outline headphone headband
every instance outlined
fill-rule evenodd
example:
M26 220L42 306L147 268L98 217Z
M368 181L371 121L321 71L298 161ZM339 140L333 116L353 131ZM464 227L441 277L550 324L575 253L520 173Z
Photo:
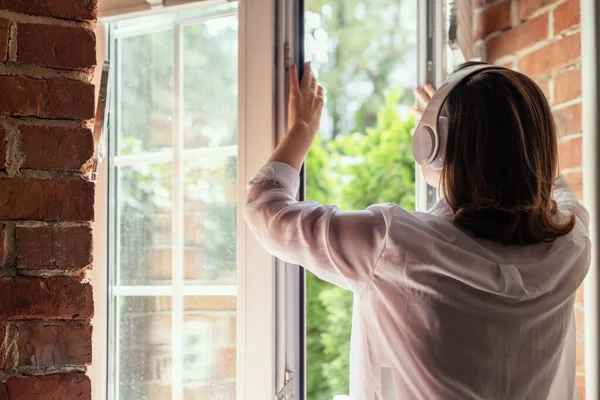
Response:
M413 154L418 164L424 165L431 169L441 169L445 150L447 131L447 121L440 121L440 117L441 111L448 97L455 87L468 78L484 70L499 69L505 69L502 67L485 64L481 64L465 68L451 75L440 87L435 93L426 107L415 131L413 142ZM440 127L440 122L445 125Z

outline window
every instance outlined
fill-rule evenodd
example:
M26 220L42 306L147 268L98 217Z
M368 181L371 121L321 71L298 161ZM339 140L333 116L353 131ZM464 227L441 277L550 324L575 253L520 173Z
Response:
M110 28L110 54L115 70L115 100L110 141L109 176L110 187L109 228L109 298L110 328L109 365L110 399L236 399L237 221L237 179L238 27L237 2L116 22Z
M319 24L305 30L302 2L261 0L239 4L223 0L210 0L146 11L134 10L135 15L124 15L116 8L107 13L109 55L113 66L113 102L111 110L108 164L108 191L98 195L108 201L108 374L108 399L232 399L247 400L271 398L290 380L295 398L302 398L304 391L304 275L297 267L275 268L276 262L261 248L243 222L239 208L245 196L245 185L267 158L285 124L285 67L290 62L301 62L304 56L303 40L325 38ZM439 77L440 64L434 58L433 43L424 39L422 26L434 26L435 19L422 17L428 8L418 2L418 19L408 20L404 27L419 34L407 44L418 62L410 63L410 76L400 76L403 67L396 61L391 66L396 72L391 84L407 90L416 76ZM341 124L347 131L352 123L347 117L362 99L361 93L347 104ZM358 18L367 11L356 2L351 18ZM409 92L401 100L404 116L411 101ZM404 0L401 7L408 9L415 15L414 1ZM370 15L370 29L381 29ZM324 17L328 12L325 6L318 11ZM439 32L431 27L424 32Z

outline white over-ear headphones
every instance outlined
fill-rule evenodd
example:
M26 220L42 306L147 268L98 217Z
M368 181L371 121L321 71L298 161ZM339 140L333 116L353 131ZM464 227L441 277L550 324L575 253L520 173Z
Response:
M446 146L448 134L448 118L439 116L446 100L454 88L466 79L484 70L493 69L505 69L498 66L483 64L477 64L463 69L451 75L440 87L435 93L426 107L415 131L412 145L414 158L418 164L425 166L429 169L434 170L441 170L446 152Z

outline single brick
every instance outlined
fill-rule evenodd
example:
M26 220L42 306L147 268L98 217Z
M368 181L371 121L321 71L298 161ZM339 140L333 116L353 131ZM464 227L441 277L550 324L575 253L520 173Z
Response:
M516 0L517 9L517 13L519 20L523 20L528 18L535 12L541 8L551 4L557 0Z
M7 237L6 230L6 226L0 224L0 268L5 266L6 260L6 243Z
M583 339L577 337L576 344L576 373L585 374L585 343ZM576 326L578 319L581 324L583 323L583 310L575 310ZM583 325L577 327L578 333L581 326L583 329ZM580 316L576 315L580 313Z
M583 188L582 171L577 172L571 172L564 174L567 180L577 199L583 201ZM582 288L580 290L582 293Z
M554 30L555 34L561 33L562 31L573 28L580 24L581 13L580 10L580 0L567 0L566 2L558 6L554 11Z
M587 399L586 398L586 389L585 380L586 378L584 374L577 374L576 377L576 384L579 391L580 397L583 400Z
M565 107L555 111L554 112L555 121L556 121L557 132L559 136L563 136L570 135L578 133L582 131L582 108L581 104L576 104L571 106Z
M89 378L83 373L75 372L71 372L66 374L57 374L38 376L30 376L22 378L12 377L7 380L6 384L10 400L91 400L91 383Z
M236 348L219 348L216 352L216 369L215 373L217 377L222 378L231 378L235 377L236 373Z
M44 118L87 119L94 117L95 94L93 85L84 82L63 78L45 79L36 79L20 76L0 76L0 99L0 115L25 116L34 116Z
M584 300L584 284L581 284L576 293L576 303L574 304L578 305L583 306ZM580 175L581 177L581 173L579 173ZM571 187L572 188L573 188L572 184Z
M89 320L93 314L93 297L92 288L89 283L83 283L78 279L63 277L38 278L22 277L0 279L0 318L14 320L48 319L53 320L64 319Z
M581 70L578 68L563 73L555 78L554 85L554 104L558 104L581 97L582 92L581 83Z
M0 169L5 169L6 151L6 132L5 128L0 126Z
M547 39L548 35L548 13L542 15L504 32L490 39L487 43L487 56L490 61L494 61L504 56L509 55L532 45L542 40Z
M5 19L0 18L0 62L5 62L8 58L8 51L10 32L10 21Z
M89 160L93 157L94 151L94 141L92 131L86 128L71 129L60 127L32 126L19 126L22 148L25 160L21 168L39 169L81 171Z
M94 183L84 180L70 180L62 181L47 179L13 178L0 177L0 220L28 220L51 221L72 221L85 222L92 221L94 216Z
M476 40L488 36L490 33L510 27L511 24L510 19L510 7L511 1L505 0L500 3L492 6L475 15L475 31L474 35Z
M4 347L0 347L0 369L4 369L5 361L5 355L3 350L1 349ZM4 342L5 331L5 327L2 325L0 325L0 343ZM0 394L0 400L2 400L2 395ZM0 392L2 391L2 388L0 388Z
M73 0L69 1L61 0L0 0L0 9L8 10L23 13L42 16L49 16L64 19L81 20L94 20L97 16L97 0Z
M582 166L582 137L576 137L559 143L559 153L560 167L566 169L578 168Z
M550 99L550 91L549 80L544 80L546 81L542 81L536 82L544 94L547 100L549 101Z
M82 366L90 364L92 359L92 325L25 325L18 327L18 335L17 346L19 358L17 366L59 367Z
M185 311L199 311L203 310L208 311L235 311L237 306L237 301L236 296L185 296L183 302Z
M76 27L68 27L51 25L22 23L18 25L17 37L18 49L17 61L21 63L32 64L65 69L90 70L96 65L96 41L94 32L88 29Z
M525 74L533 78L552 72L574 63L580 59L581 55L581 47L580 34L575 34L550 44L524 56L520 62L520 71Z
M79 269L88 267L92 264L93 242L91 227L54 228L50 227L30 228L16 227L16 244L17 268L28 269Z

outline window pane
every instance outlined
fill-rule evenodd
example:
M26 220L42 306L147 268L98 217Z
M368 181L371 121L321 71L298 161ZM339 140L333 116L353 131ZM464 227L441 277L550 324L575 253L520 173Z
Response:
M115 390L109 400L116 395L122 400L186 399L233 400L236 396L236 292L237 119L237 4L230 3L217 5L199 5L191 11L166 12L156 16L130 19L111 26L111 47L117 85L115 119L117 123L111 126L110 181L111 206L109 212L112 229L109 279L112 293L109 319L116 323L111 332L111 385Z
M123 297L118 299L117 303L119 316L118 335L118 366L119 376L115 378L120 399L141 400L167 400L171 398L171 297Z
M191 25L184 26L182 30L184 51L183 84L184 99L183 106L184 148L200 148L235 145L237 141L237 52L237 16L222 17Z
M119 112L118 116L119 124L118 151L119 155L140 154L146 152L154 152L170 148L172 143L173 105L173 83L174 37L172 29L144 35L130 37L119 40L119 54L120 60L117 72Z
M235 400L236 352L236 296L191 296L185 298L184 304L185 308L183 341L184 347L184 399L189 400L209 399L220 400Z
M185 245L184 260L184 267L186 283L209 285L223 284L236 285L236 201L237 193L236 178L237 160L235 156L227 156L220 158L207 158L184 162L184 181L185 189L184 208L185 212L184 223L184 241Z
M119 238L118 285L144 285L167 284L171 281L172 249L172 215L171 180L172 168L170 163L153 164L119 167L118 174L118 197L120 223Z

